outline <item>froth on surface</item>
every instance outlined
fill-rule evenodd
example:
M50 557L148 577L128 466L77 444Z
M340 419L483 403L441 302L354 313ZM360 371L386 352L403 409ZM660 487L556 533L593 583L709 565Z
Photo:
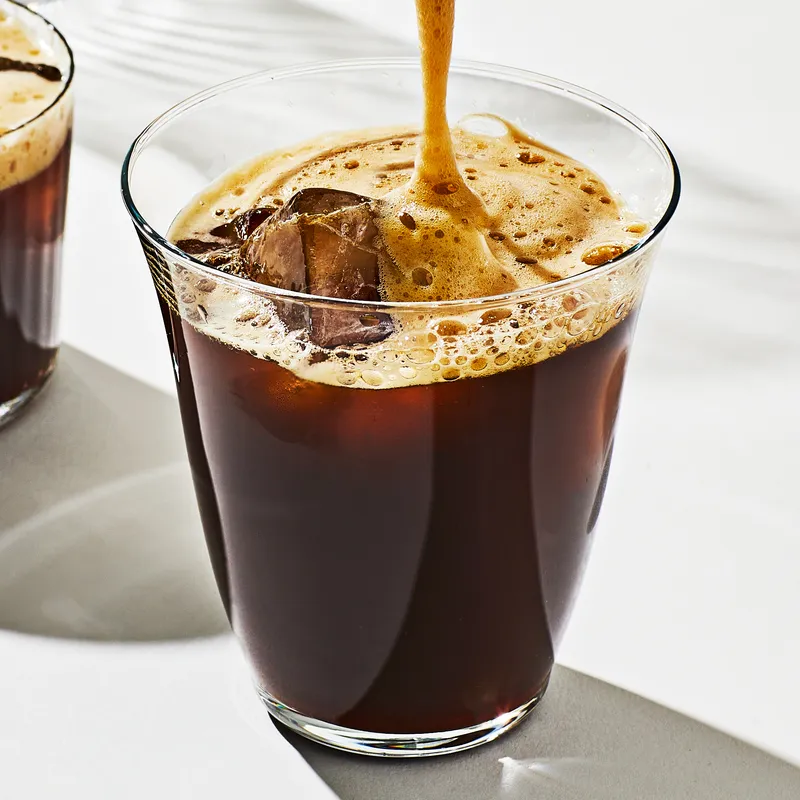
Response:
M240 211L255 206L285 201L300 189L313 187L341 189L381 200L376 206L383 238L393 258L381 268L383 300L427 302L488 296L543 285L587 270L581 256L599 246L614 245L626 251L642 236L627 229L635 221L626 214L617 198L589 168L533 140L504 121L497 136L472 131L483 118L467 118L452 132L459 168L477 204L464 211L425 195L424 185L414 184L415 195L406 190L413 172L419 134L407 129L361 131L315 141L295 149L272 153L216 181L178 216L169 235L173 240L202 238L209 230Z
M387 389L480 377L520 367L532 365L603 336L637 308L644 289L652 251L646 251L600 275L521 301L499 304L469 303L440 311L392 310L394 332L380 343L342 346L327 350L312 344L305 329L288 331L277 314L274 303L259 292L243 289L221 280L214 280L178 264L168 265L169 274L154 275L158 291L178 315L198 331L226 345L278 363L301 378L331 385L365 389Z
M452 133L459 169L477 205L468 200L466 213L423 195L425 187L411 181L419 133L408 129L371 130L317 139L305 145L267 155L229 173L202 192L178 215L169 233L170 240L211 239L210 230L251 207L280 206L300 189L315 187L344 190L375 198L378 226L392 258L381 266L381 295L386 302L466 300L461 310L393 311L394 332L383 342L324 350L311 343L305 330L287 331L271 303L260 294L179 269L166 279L174 288L173 307L194 327L226 344L278 362L302 377L327 384L377 389L482 376L538 362L599 337L627 316L640 297L649 256L644 254L600 275L527 301L494 306L467 300L537 287L587 271L605 253L616 255L639 241L647 228L628 215L614 193L587 167L535 141L503 120L486 116L464 120ZM408 194L409 185L422 194Z
M29 179L45 169L57 156L69 132L72 118L72 99L63 82L49 81L35 74L15 71L0 71L0 191ZM56 55L42 43L37 42L18 17L3 14L0 10L0 55L19 61L47 64L56 64Z

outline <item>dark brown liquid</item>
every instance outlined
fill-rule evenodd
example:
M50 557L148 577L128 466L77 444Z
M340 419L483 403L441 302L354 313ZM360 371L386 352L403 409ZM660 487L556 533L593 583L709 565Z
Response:
M446 731L485 722L534 698L547 684L557 643L576 594L604 488L621 385L634 323L632 315L600 339L538 364L482 378L378 391L329 386L302 380L278 365L228 347L199 333L165 307L187 442L205 530L220 587L233 624L255 668L260 689L303 714L356 729L393 733Z
M70 134L55 159L47 168L30 179L0 191L0 404L5 403L42 384L52 370L57 352L57 300L61 262L61 241L64 225L71 139Z

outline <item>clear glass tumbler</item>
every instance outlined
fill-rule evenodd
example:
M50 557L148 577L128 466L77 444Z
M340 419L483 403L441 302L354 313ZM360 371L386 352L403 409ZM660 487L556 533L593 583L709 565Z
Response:
M419 65L414 59L332 63L246 77L194 96L156 120L136 139L123 168L123 194L152 272L172 352L187 446L210 554L232 626L250 661L258 690L271 715L305 736L344 750L378 755L417 756L459 751L493 739L523 719L545 693L557 647L581 581L604 491L626 363L649 270L679 195L678 171L668 148L650 128L614 104L560 81L516 70L477 64L457 64L451 74L449 109L451 121L476 112L496 113L597 170L650 228L639 244L613 261L548 286L480 299L422 304L334 300L279 290L220 273L179 251L164 235L177 212L201 189L224 172L262 153L331 131L414 122L421 109ZM361 325L389 325L403 332L376 345L341 345L319 355L310 371L305 333L284 329L286 316L309 323L333 314Z
M0 0L0 19L19 21L40 52L31 54L32 61L46 54L46 63L58 68L61 74L59 93L47 108L21 125L0 130L0 426L11 419L43 386L54 369L59 344L58 323L62 240L64 228L72 131L72 79L74 67L71 51L63 36L40 15L14 2ZM28 72L4 71L5 86L13 92L18 75L20 86L10 102L15 103L33 90Z

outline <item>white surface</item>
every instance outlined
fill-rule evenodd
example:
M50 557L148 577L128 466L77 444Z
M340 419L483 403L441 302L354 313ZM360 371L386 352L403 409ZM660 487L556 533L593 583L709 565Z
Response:
M563 77L609 95L653 123L675 149L686 179L683 204L663 249L644 309L627 385L614 465L592 565L561 658L564 663L655 699L800 763L800 641L797 619L800 602L800 501L795 487L800 470L800 337L799 188L800 150L795 146L800 114L795 92L797 7L776 0L699 3L681 0L662 6L617 0L537 7L524 0L459 0L458 55L519 65ZM19 737L2 739L14 786L23 787L26 748L39 747L86 797L153 795L149 778L170 776L157 797L214 797L237 780L235 795L249 797L266 771L276 774L243 720L230 713L229 675L235 659L221 640L171 646L80 646L1 635L2 693L4 728ZM74 163L67 248L64 323L66 340L142 379L171 391L169 361L149 276L117 194L121 150L152 114L209 80L207 59L192 73L180 66L199 60L194 42L217 3L203 2L179 49L165 47L188 0L172 0L140 25L97 25L120 36L112 55L97 36L74 35L85 88ZM324 44L323 56L387 49L389 41L355 33L300 12L291 2L252 2L252 13L282 13L278 29L265 23L263 50L236 48L239 24L232 14L214 38L230 48L210 58L219 79L265 64L308 60ZM315 0L411 42L414 20L411 0ZM174 81L162 80L139 106L130 101L124 64L136 55L145 66L158 57L175 66ZM122 86L104 120L90 91L110 77ZM154 57L147 48L153 40L162 45ZM103 59L117 65L98 72Z
M0 661L3 673L3 796L32 800L73 797L122 800L220 798L296 798L322 800L335 797L281 736L257 701L231 637L155 645L102 645L29 638L7 633L0 636Z

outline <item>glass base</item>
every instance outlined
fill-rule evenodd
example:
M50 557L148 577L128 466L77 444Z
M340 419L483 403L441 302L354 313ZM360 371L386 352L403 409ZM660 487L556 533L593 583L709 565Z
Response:
M21 412L42 390L47 384L52 373L52 369L40 384L24 391L15 398L0 404L0 429L18 416Z
M273 717L291 730L313 741L345 752L373 756L414 758L457 753L492 741L519 724L533 709L544 696L546 684L539 694L524 704L489 721L462 729L431 733L397 734L369 732L347 728L305 716L284 705L263 691L259 691L260 697Z

